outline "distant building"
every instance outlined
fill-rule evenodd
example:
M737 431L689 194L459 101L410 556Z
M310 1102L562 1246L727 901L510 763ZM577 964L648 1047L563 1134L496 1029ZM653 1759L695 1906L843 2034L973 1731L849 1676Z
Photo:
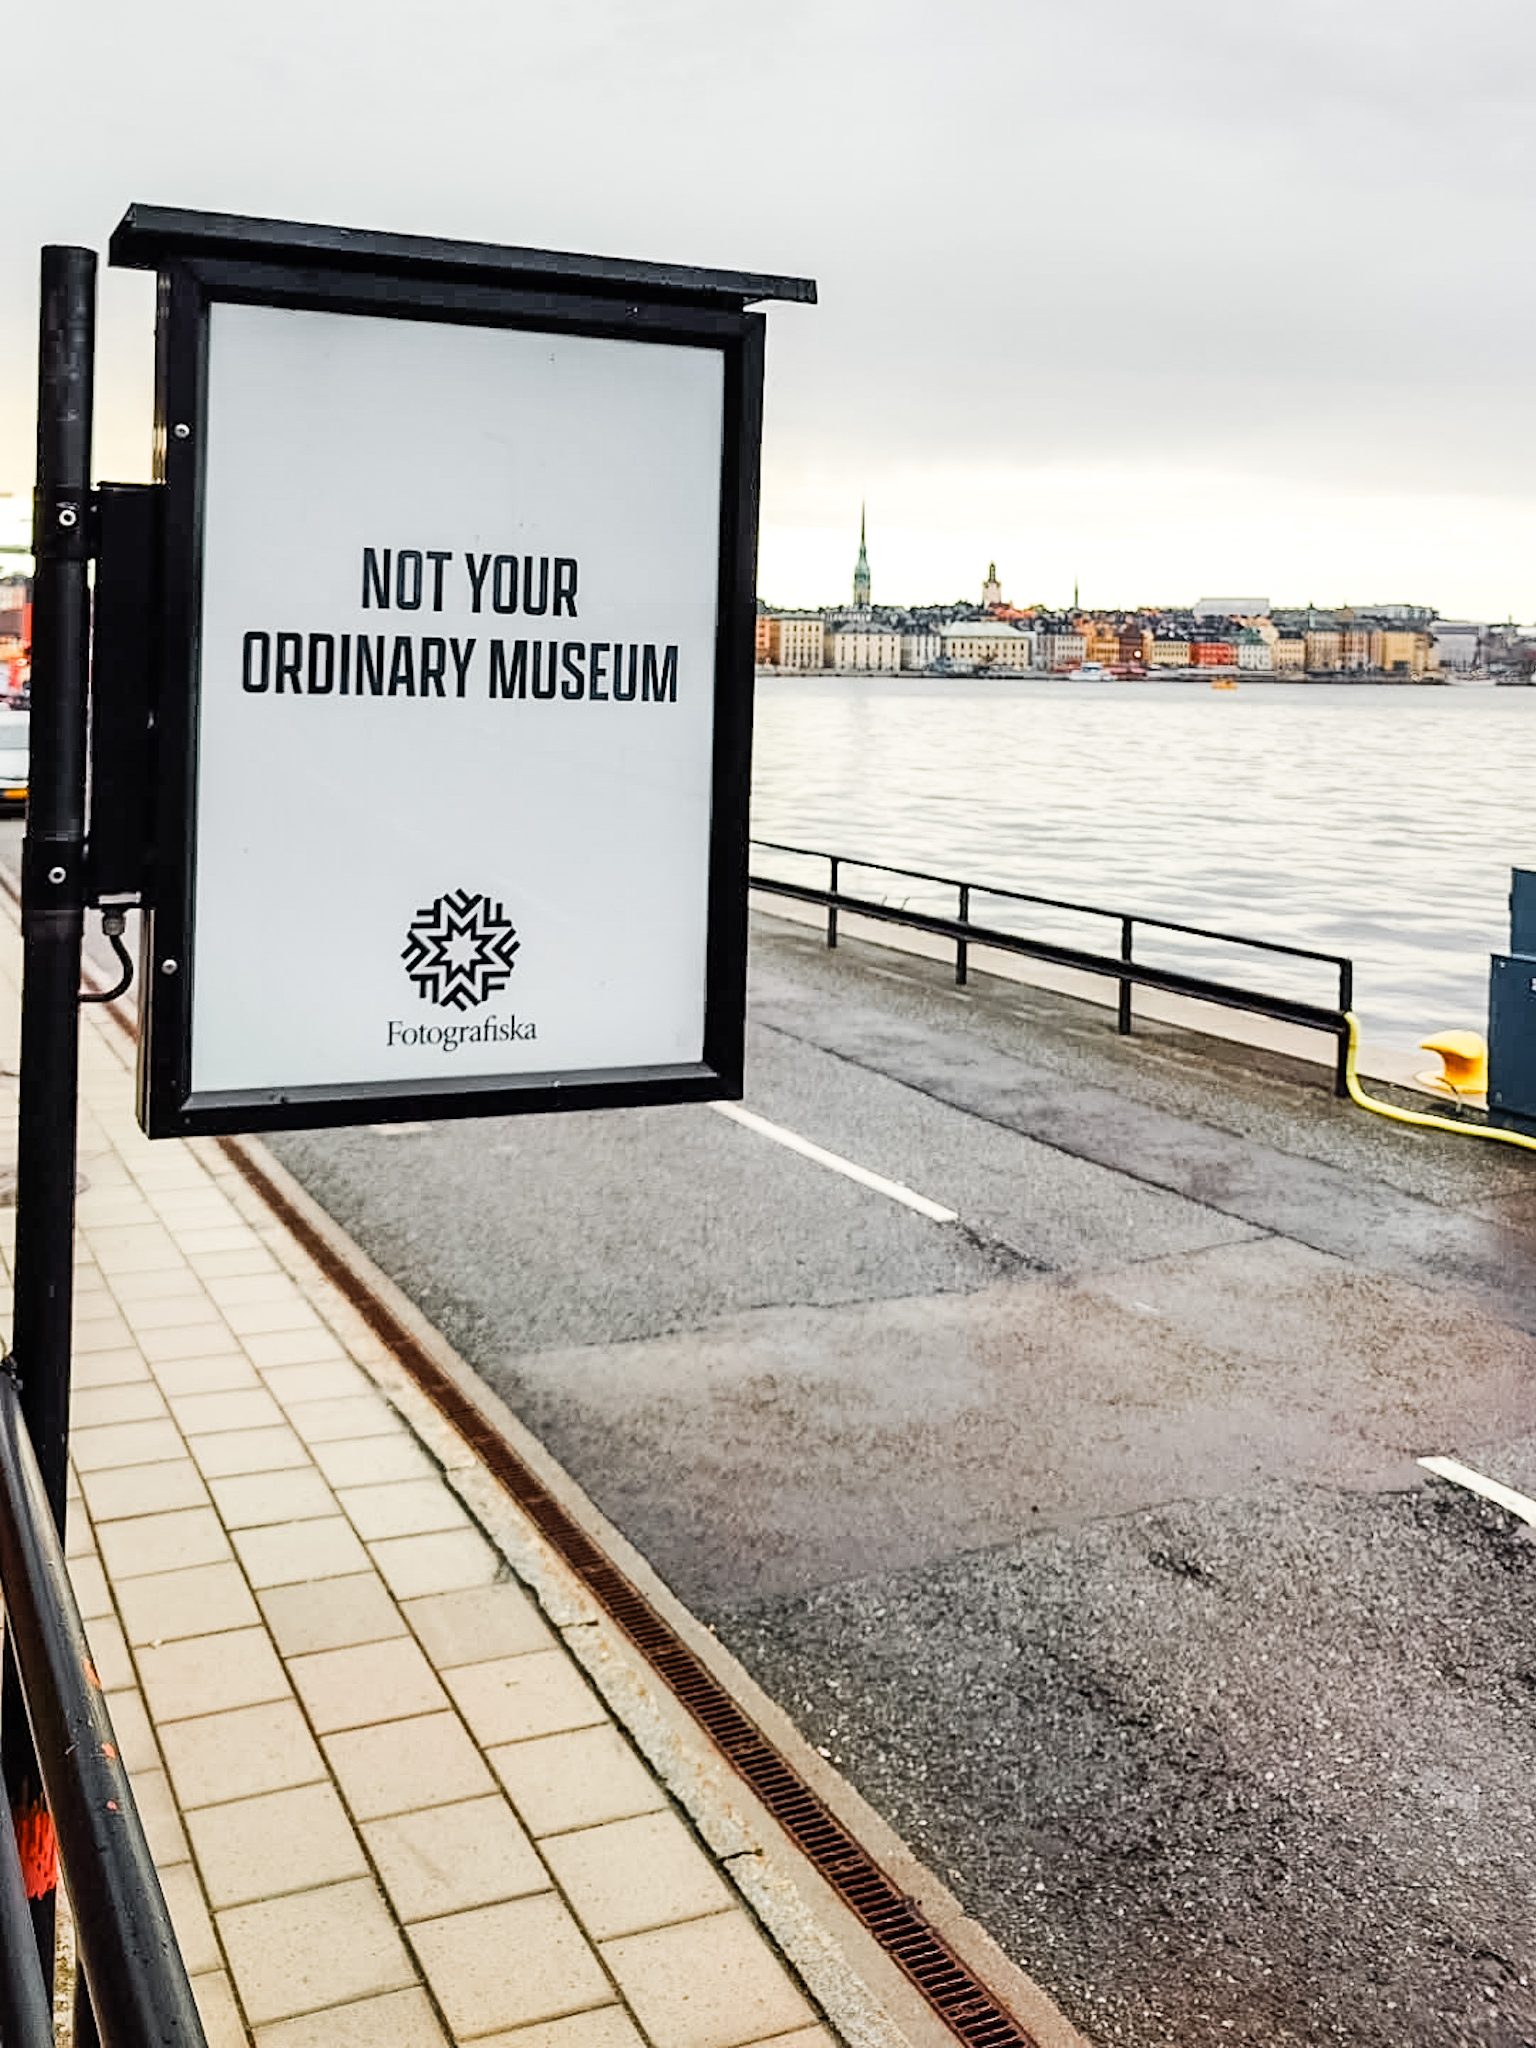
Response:
M902 636L896 627L874 620L846 619L833 627L831 634L831 665L836 671L858 673L898 673L902 665Z
M1269 615L1271 603L1267 597L1208 597L1199 599L1193 607L1193 615L1196 620L1249 618Z
M1237 664L1237 646L1231 641L1212 638L1196 640L1190 643L1190 666L1205 669L1221 670L1234 668Z
M1463 621L1436 620L1431 629L1432 649L1436 664L1442 669L1454 672L1466 672L1478 668L1484 628L1481 624Z
M900 644L900 664L903 671L920 672L932 668L944 652L942 635L939 629L926 626L914 626L902 629Z
M1159 635L1152 637L1147 658L1149 668L1185 668L1191 665L1191 642L1183 636Z
M1387 627L1379 633L1380 644L1376 666L1385 674L1417 679L1427 673L1431 664L1431 642L1428 633L1417 627Z
M1276 672L1301 673L1306 670L1306 641L1303 635L1280 632L1273 643L1273 666Z
M1066 671L1078 666L1087 656L1087 643L1085 634L1074 627L1052 627L1037 637L1037 648L1040 666L1054 673Z
M1338 628L1314 627L1305 633L1305 667L1311 673L1337 673L1342 668L1342 635Z
M944 658L952 662L1025 671L1035 666L1036 640L1032 632L1005 621L980 620L956 622L940 630Z
M1273 650L1269 641L1254 628L1245 628L1240 632L1236 649L1238 666L1241 671L1264 673L1272 672L1274 665Z
M1341 624L1339 631L1339 667L1347 672L1358 673L1379 665L1373 657L1377 652L1372 643L1376 635L1371 627L1358 621Z
M792 671L820 671L826 664L825 619L816 612L767 613L767 652L758 656L766 665Z
M983 584L981 601L984 608L989 610L1002 604L1003 600L995 562L991 562L988 566L987 576Z
M1116 658L1117 664L1124 667L1143 668L1148 665L1151 643L1151 635L1148 629L1137 623L1121 624L1118 632Z
M756 614L755 627L755 662L759 667L771 663L772 622L768 613L760 608Z
M1118 624L1114 620L1100 617L1077 622L1084 638L1084 659L1109 667L1119 661L1120 637Z
M853 604L856 609L869 609L871 602L871 575L867 556L865 526L865 509L861 504L860 544L853 579Z

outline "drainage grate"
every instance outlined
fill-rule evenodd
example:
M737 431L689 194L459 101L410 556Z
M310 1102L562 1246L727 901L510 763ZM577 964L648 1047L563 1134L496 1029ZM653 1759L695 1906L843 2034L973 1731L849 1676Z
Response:
M972 2048L1041 2048L997 2000L739 1707L648 1600L609 1560L467 1396L356 1277L329 1244L236 1140L220 1140L225 1152L460 1433L737 1771L809 1861L888 1953L955 2035Z

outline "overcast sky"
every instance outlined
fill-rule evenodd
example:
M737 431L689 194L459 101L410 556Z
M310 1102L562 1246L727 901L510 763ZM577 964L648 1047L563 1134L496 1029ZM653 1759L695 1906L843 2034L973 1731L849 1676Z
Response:
M1242 591L1293 601L1416 599L1453 614L1536 616L1536 275L1530 226L1536 190L1536 11L1527 0L664 0L271 0L237 11L184 0L76 0L44 11L8 95L0 350L0 490L30 491L37 245L53 239L103 247L126 203L139 201L809 274L822 304L771 309L760 588L776 601L818 603L846 597L864 498L877 601L975 595L990 556L1013 599L1116 604ZM97 473L122 479L148 474L152 279L102 272Z

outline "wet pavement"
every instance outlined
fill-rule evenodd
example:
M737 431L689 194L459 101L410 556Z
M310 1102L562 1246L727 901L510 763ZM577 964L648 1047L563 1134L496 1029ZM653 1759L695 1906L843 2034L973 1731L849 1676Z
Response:
M1165 1030L1122 1044L1100 1011L994 982L957 994L936 967L853 945L830 957L808 935L765 919L756 925L749 1107L959 1213L942 1226L702 1108L284 1136L273 1149L549 1445L637 1547L1078 2023L1105 2045L1536 2043L1532 1766L1536 1758L1535 1547L1515 1522L1419 1472L1416 1457L1445 1453L1518 1487L1536 1480L1536 1160L1372 1121L1278 1060L1212 1048Z

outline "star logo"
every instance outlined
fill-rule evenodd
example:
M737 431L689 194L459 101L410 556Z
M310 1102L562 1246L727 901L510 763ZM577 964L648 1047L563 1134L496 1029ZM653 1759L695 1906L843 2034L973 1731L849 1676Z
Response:
M512 973L520 943L502 905L481 894L460 890L446 893L418 911L411 922L401 958L422 999L461 1011L477 1006L505 986Z

